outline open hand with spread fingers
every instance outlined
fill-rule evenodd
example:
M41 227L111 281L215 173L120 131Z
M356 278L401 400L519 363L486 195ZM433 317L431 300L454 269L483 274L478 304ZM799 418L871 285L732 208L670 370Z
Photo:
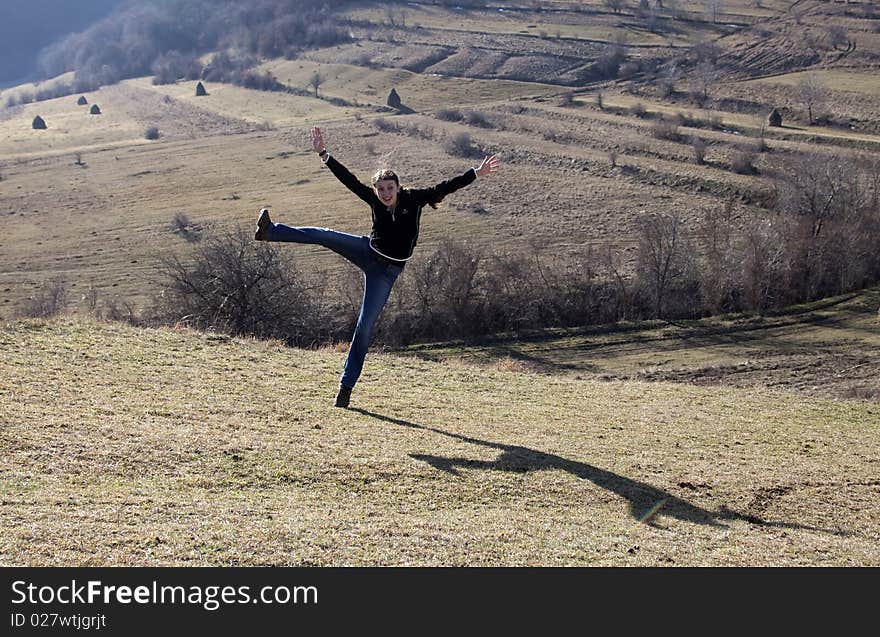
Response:
M498 171L499 169L500 161L497 155L493 155L491 156L485 157L479 167L475 169L475 171L478 177L485 177Z
M321 154L325 149L323 137L322 133L319 127L315 126L310 129L310 136L312 145L315 152Z

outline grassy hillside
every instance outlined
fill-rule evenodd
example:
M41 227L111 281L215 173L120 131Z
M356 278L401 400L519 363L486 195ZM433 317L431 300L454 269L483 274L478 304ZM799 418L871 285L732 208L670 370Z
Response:
M612 379L663 380L712 386L775 388L828 398L859 399L880 402L880 317L880 287L798 307L771 316L725 316L694 321L621 323L614 326L564 330L547 330L532 334L501 335L475 343L449 342L408 346L403 352L430 359L459 361L494 366L500 359L512 367L585 378Z
M0 563L7 565L743 565L880 565L880 454L880 413L876 405L808 398L779 392L622 381L599 382L372 355L350 411L330 407L343 352L289 350L272 344L179 330L150 330L74 319L7 323L0 330L0 494Z

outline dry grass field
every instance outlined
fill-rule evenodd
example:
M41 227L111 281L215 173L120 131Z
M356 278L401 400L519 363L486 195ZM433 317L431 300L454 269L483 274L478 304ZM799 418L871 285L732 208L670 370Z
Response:
M573 330L549 330L534 334L502 335L476 343L451 342L410 346L401 351L425 359L486 366L499 366L556 375L563 374L579 378L610 380L660 380L709 386L781 389L815 397L880 402L880 319L876 310L880 305L880 289L875 289L807 305L776 316L729 316L695 321L626 323L610 329L602 327Z
M308 127L321 125L330 151L365 180L378 167L393 166L407 185L427 185L462 172L490 152L501 156L501 173L448 197L439 210L425 210L416 260L450 237L488 256L530 251L567 260L609 246L631 268L642 214L677 214L690 230L727 205L737 218L762 215L784 160L803 150L877 157L880 152L880 39L868 4L773 0L727 2L713 22L704 2L667 0L656 25L632 6L615 15L603 2L557 1L465 10L412 2L396 14L380 3L346 10L353 41L260 64L292 92L267 92L207 82L208 96L195 97L195 81L157 86L146 76L85 93L90 106L77 106L77 95L6 107L31 86L0 90L0 498L0 564L880 565L878 529L878 294L876 289L763 318L721 317L685 324L655 323L501 336L482 343L427 344L371 357L354 411L329 408L343 355L183 331L142 329L84 319L22 320L29 303L54 280L70 287L69 312L81 316L93 292L139 314L161 290L157 259L190 251L198 237L254 222L259 207L269 206L276 221L368 233L368 210L325 170L309 148ZM353 270L316 247L283 246L315 280L345 284ZM718 68L702 106L690 96L698 79L690 47L708 39L717 45ZM825 84L821 124L809 125L795 89L806 73ZM597 80L596 62L616 44L625 46L629 76ZM675 91L665 95L647 70L653 63L675 74ZM736 155L762 142L751 175L733 171ZM477 151L466 157L451 149L450 141L466 132ZM385 103L392 87L412 113L396 114ZM677 140L655 134L659 119L675 120ZM772 107L783 111L783 128L763 126ZM842 26L846 41L831 45L829 25ZM317 96L303 96L315 72L322 77ZM693 139L706 143L703 163L694 161ZM36 114L47 120L47 131L30 128ZM673 70L661 65L674 55L684 56Z
M240 565L805 566L880 566L879 410L876 404L808 398L786 392L623 381L607 382L458 366L373 354L349 411L330 406L343 352L290 350L269 343L180 330L153 330L67 319L8 323L0 331L0 494L0 563L7 565Z

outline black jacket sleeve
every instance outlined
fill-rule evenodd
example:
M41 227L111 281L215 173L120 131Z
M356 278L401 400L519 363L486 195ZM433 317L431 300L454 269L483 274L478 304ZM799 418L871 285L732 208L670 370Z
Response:
M333 174L350 190L367 203L372 206L377 199L372 188L363 183L344 166L331 155L327 159L326 164Z
M474 182L477 178L475 169L472 168L463 174L449 180L444 181L430 188L418 189L411 190L412 196L421 204L436 204L443 200L445 196Z

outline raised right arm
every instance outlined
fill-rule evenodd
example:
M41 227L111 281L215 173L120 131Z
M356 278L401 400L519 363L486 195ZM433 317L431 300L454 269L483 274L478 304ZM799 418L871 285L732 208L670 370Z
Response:
M311 130L311 140L314 150L321 156L322 160L341 183L368 204L372 205L375 200L375 195L372 188L363 183L343 165L329 154L324 145L323 137L320 128L314 126Z

